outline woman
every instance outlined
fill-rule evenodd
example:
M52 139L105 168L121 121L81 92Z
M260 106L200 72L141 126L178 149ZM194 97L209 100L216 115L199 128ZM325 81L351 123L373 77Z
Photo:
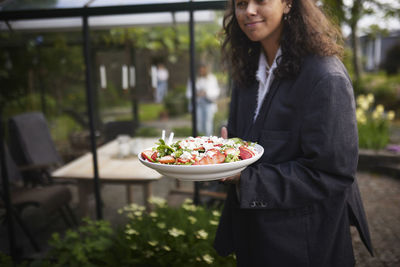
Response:
M231 0L224 21L225 40L223 46L223 51L233 70L234 86L232 93L227 133L225 128L222 135L257 142L264 147L264 153L259 161L248 167L237 176L223 179L229 186L228 194L216 236L214 246L220 255L236 254L238 266L291 266L342 267L355 265L349 226L355 224L368 250L373 254L366 220L355 176L358 156L358 141L354 99L352 86L346 70L338 58L342 50L339 31L332 25L312 0Z

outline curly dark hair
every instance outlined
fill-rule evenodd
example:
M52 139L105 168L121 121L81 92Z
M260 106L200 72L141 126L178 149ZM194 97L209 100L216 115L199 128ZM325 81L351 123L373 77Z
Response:
M299 73L302 61L306 55L331 56L336 56L341 57L343 53L343 41L341 33L338 26L332 23L315 3L314 0L293 0L291 8L284 23L283 31L280 43L282 53L277 67L274 73L275 77L279 79L287 78L292 79ZM232 68L233 81L238 84L245 85L252 84L255 80L255 76L258 66L258 60L261 47L260 42L253 42L244 34L239 25L235 16L235 7L234 0L230 0L223 21L223 33L225 36L222 47L223 60Z

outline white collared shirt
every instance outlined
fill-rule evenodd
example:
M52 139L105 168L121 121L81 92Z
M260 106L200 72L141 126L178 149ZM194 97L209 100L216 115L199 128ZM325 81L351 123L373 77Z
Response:
M271 67L269 66L264 53L263 51L260 52L259 63L258 69L256 73L256 78L259 83L258 93L257 96L257 105L254 116L254 121L255 121L258 115L265 97L267 94L274 78L274 74L273 73L275 69L277 66L277 60L278 58L281 54L281 49L279 48L276 54L275 58Z

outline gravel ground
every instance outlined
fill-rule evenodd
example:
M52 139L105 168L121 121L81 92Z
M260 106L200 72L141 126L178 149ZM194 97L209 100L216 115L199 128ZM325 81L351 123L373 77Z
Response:
M363 245L355 229L352 229L354 250L357 263L356 267L395 267L400 266L400 179L397 179L379 174L365 173L358 173L358 181L369 225L375 256L371 257Z

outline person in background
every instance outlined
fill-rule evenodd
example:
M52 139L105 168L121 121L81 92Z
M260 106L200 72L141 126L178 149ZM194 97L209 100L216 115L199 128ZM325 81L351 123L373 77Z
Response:
M196 100L197 110L196 108L197 116L197 129L199 133L208 136L210 136L214 134L213 125L214 116L217 110L217 106L216 101L220 93L220 88L217 80L214 74L210 73L206 64L200 64L198 71L198 75L196 79ZM186 96L189 100L189 111L191 111L191 101L192 93L191 82L189 79L187 87Z
M341 33L327 18L318 6L318 1L310 0L230 0L223 24L225 36L222 53L232 68L233 84L228 123L228 127L221 130L222 137L238 137L247 141L256 142L264 148L264 153L258 161L244 169L240 174L220 180L228 186L228 192L214 242L215 250L223 257L235 252L238 267L350 267L355 265L350 226L356 226L362 240L372 255L372 247L367 222L357 183L356 174L358 158L358 139L353 88L348 73L339 58L343 52Z
M156 75L156 94L155 99L156 103L161 103L166 95L168 90L168 85L169 73L167 69L163 63L159 63L157 64Z

